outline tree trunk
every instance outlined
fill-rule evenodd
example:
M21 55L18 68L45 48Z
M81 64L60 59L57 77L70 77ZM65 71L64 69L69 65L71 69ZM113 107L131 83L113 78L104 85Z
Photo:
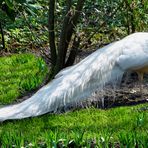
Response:
M128 8L130 8L130 12L131 12L131 33L134 33L136 31L136 25L135 25L135 12L134 11L135 8L134 8L134 4ZM133 3L133 2L132 2Z
M55 0L50 0L49 3L49 15L47 16L49 16L48 20L48 24L49 36L49 41L51 54L52 68L56 65L57 54L56 51L55 41L55 37L54 22L54 18L55 4Z
M2 41L3 49L7 48L5 47L5 43L4 34L1 22L0 23L0 30L2 37Z
M65 67L67 67L73 65L77 54L80 43L80 37L76 37L76 35L73 42L72 48L70 52L69 56L65 65Z
M66 50L67 39L66 41L67 37L66 38L67 34L67 28L70 22L71 16L71 11L70 13L71 4L72 6L71 0L69 0L68 2L67 0L67 5L66 16L65 16L61 32L60 36L60 40L58 46L58 51L57 49L58 53L58 54L55 70L55 74L63 68L65 64L65 57L64 59Z
M70 0L67 0L68 4L67 11L67 15L65 17L61 33L60 37L60 41L58 47L58 54L57 61L56 65L55 74L61 70L61 69L65 67L65 63L66 55L70 41L71 41L71 38L74 32L74 28L76 27L78 20L79 17L84 4L85 0L78 0L75 12L72 12L71 8L72 4Z

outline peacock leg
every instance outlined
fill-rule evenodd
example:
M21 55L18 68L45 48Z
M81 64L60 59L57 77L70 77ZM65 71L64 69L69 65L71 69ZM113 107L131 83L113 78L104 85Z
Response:
M140 88L140 90L141 100L143 97L143 73L139 72L138 71L138 76Z

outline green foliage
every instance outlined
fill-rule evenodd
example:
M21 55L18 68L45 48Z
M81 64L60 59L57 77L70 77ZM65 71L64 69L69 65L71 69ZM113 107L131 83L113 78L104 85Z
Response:
M148 133L148 115L147 110L142 110L143 107L148 107L148 103L140 105L129 107L123 107L115 108L107 110L94 109L94 108L89 109L85 109L77 111L69 112L68 113L55 115L55 114L46 115L39 117L8 122L8 121L1 124L0 131L0 135L1 147L10 147L14 144L14 147L71 147L88 147L88 148L92 146L97 147L127 147L131 148L132 147L141 147L145 148L148 147L148 139L147 135ZM142 123L140 122L142 118Z
M1 12L2 13L4 12L13 22L17 16L17 13L21 12L19 11L24 11L28 12L29 16L30 14L34 15L36 13L37 9L40 9L41 7L38 3L34 3L34 1L32 0L1 0L1 9L0 9L1 11L0 16L2 16ZM2 17L0 20L3 21Z
M94 1L87 1L85 6L84 9L82 23L80 23L80 28L85 34L84 41L86 37L86 41L90 44L91 43L101 43L99 44L109 43L123 36L125 36L134 32L141 31L146 31L148 30L147 26L148 22L147 8L147 2L145 1L136 0L132 1L122 0L116 0L110 1L106 0L102 0L100 1L96 0ZM99 38L96 38L96 37L97 34L104 36ZM90 41L89 38L92 39ZM91 38L90 37L92 34Z
M10 103L15 100L27 91L37 88L42 82L44 80L48 70L47 69L45 62L40 58L38 58L31 54L23 54L21 55L13 55L9 57L1 57L0 60L0 70L1 68L0 75L0 81L1 79L0 86L0 104L5 104Z
M103 45L109 43L122 37L134 31L148 31L148 17L147 13L148 9L148 1L133 0L135 1L113 0L114 1L102 0L101 1L95 0L93 1L87 0L84 6L84 8L81 14L81 19L77 28L75 28L76 33L81 36L82 43L80 48L90 44L96 44ZM12 50L16 52L22 52L27 49L32 50L40 48L44 48L48 47L48 31L47 27L48 21L48 1L38 0L39 1L27 0L14 0L13 3L13 7L16 13L15 22L11 22L5 17L6 13L0 9L0 15L3 23L3 27L6 33L5 35L6 45L8 50ZM65 1L61 0L56 2L55 20L56 24L55 25L55 29L56 37L58 37L62 26L63 19L66 14L66 8ZM75 12L75 4L71 11ZM72 1L75 3L78 1ZM9 8L12 8L11 4ZM134 29L132 31L132 25Z
M6 33L7 31L6 39L6 44L14 44L12 43L15 39L15 43L16 42L15 38L12 41L13 35L11 39L10 33L12 36L13 32L15 37L15 30L20 30L16 28L20 25L20 23L17 25L14 24L15 20L16 20L21 17L19 16L22 15L24 17L26 17L26 14L32 16L36 16L37 12L37 10L41 8L41 7L36 1L36 3L32 0L13 0L15 1L7 0L2 0L1 3L0 12L0 16L1 32L1 36L5 36L2 33L3 29L7 30ZM24 25L24 20L21 19L22 23L22 28ZM14 30L11 31L9 31L9 29L11 30L11 27L12 25ZM11 47L12 46L7 46L7 49L10 49ZM23 37L17 36L17 40L18 39ZM23 38L23 42L25 40L24 36ZM9 41L10 39L11 43ZM16 24L18 23L17 21Z
M1 20L2 24L5 34L5 39L7 50L11 51L12 52L23 52L27 50L38 50L43 47L47 47L48 39L48 34L47 30L48 30L46 26L47 26L48 10L47 11L48 2L36 2L32 0L31 0L23 3L23 1L19 4L17 0L16 2L18 3L15 5L15 9L17 16L15 17L15 21L13 22L9 19L5 12L0 9L1 13L2 12L0 20ZM1 39L1 35L0 37Z

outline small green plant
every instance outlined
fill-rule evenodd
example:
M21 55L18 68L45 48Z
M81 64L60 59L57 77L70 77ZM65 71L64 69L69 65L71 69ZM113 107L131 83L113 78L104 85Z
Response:
M127 133L124 131L120 133L118 137L119 138L119 142L121 147L125 147L130 148L131 147L135 147L136 143L135 139L135 135L134 134L129 132L130 133Z

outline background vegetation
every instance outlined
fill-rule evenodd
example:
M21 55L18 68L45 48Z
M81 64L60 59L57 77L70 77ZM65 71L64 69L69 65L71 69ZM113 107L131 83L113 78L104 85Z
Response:
M39 86L45 78L47 73L51 78L62 68L72 65L79 52L93 49L101 47L111 42L119 39L131 33L142 31L148 32L148 1L144 0L69 0L51 0L47 1L41 0L0 0L0 81L0 104L7 104L15 101L25 93ZM124 107L107 110L88 109L57 115L47 115L37 118L32 118L19 121L9 121L0 124L0 147L86 147L137 147L146 148L148 143L148 116L147 112L148 108L147 103L145 104L133 107ZM14 54L12 53L24 53L5 57L2 56ZM50 75L45 62L50 65ZM35 53L35 55L29 54L27 52ZM45 59L40 58L37 56L41 56Z
M0 38L6 40L1 42L1 48L10 52L22 52L30 50L33 52L37 52L44 56L48 59L52 66L53 74L57 73L61 69L67 66L72 65L76 56L80 50L84 50L88 49L102 46L129 34L139 31L147 31L148 19L148 1L138 0L93 0L95 1L87 0L67 0L69 1L59 0L58 1L52 0L46 1L40 0L36 1L32 0L1 0L0 18L1 34Z

